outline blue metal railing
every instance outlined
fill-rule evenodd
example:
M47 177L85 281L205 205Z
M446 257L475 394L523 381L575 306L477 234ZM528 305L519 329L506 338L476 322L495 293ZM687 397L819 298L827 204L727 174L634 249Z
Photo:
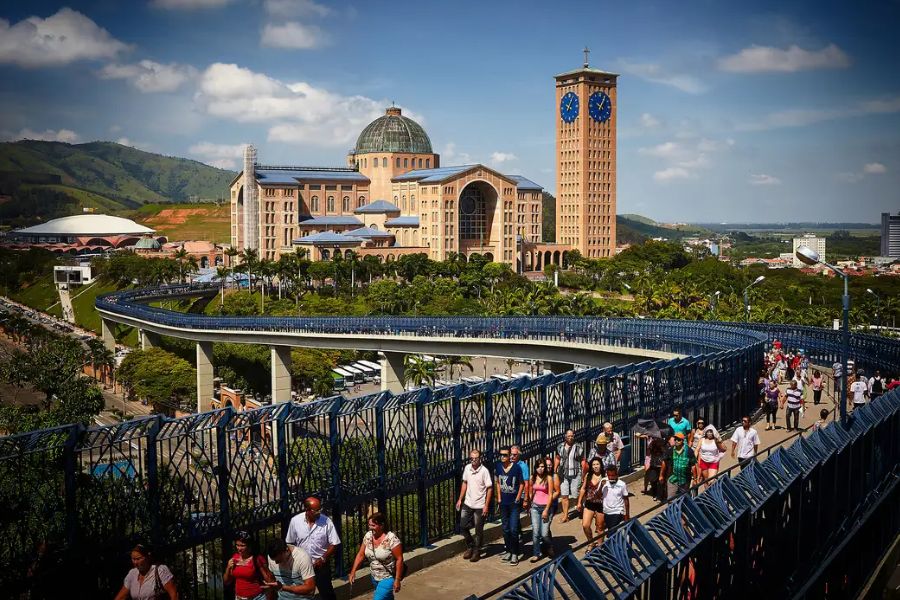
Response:
M151 539L179 575L179 584L187 597L221 597L221 574L233 530L249 529L262 541L280 534L306 495L322 497L345 541L337 570L346 569L365 527L365 515L375 509L386 513L408 548L421 547L456 531L454 504L465 455L472 446L485 449L490 462L497 446L519 443L528 462L553 451L569 427L581 443L594 438L607 420L619 431L630 432L639 417L666 417L675 405L683 405L687 416L727 425L757 406L757 377L766 345L776 337L788 347L803 347L821 363L837 356L838 331L775 325L558 317L470 318L380 317L346 318L218 317L170 312L145 303L170 297L215 294L218 286L182 286L115 293L98 298L96 305L104 314L194 330L281 331L346 334L547 339L669 351L685 357L526 379L417 390L396 395L386 392L349 400L339 396L302 404L289 403L238 413L229 408L173 419L155 416L110 426L87 429L71 426L0 438L0 531L9 542L0 548L0 586L25 586L34 548L49 545L62 562L77 556L99 594L119 587L124 564L122 551L136 539ZM900 344L867 336L853 336L857 365L896 369L900 362ZM827 435L803 452L807 464L836 451ZM641 537L622 546L641 553L651 566L660 559L647 544L656 534ZM640 453L629 444L624 451L626 467L641 463ZM760 471L759 480L788 481L790 475ZM682 553L674 546L663 553L669 563ZM793 469L800 460L783 459L780 466ZM892 465L883 447L876 460ZM723 488L722 498L745 493ZM716 530L734 525L712 520ZM564 572L572 560L552 567Z

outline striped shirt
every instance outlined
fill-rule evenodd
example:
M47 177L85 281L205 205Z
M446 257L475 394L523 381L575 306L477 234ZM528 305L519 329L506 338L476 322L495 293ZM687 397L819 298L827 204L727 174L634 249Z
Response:
M801 390L797 389L789 389L785 390L787 406L790 409L797 409L801 408L803 399L803 394Z

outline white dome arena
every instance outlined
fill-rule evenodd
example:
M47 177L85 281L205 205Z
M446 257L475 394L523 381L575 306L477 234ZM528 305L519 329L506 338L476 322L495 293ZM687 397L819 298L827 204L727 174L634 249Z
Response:
M14 235L25 237L36 236L71 237L100 236L140 235L155 234L155 230L143 226L129 219L107 215L97 214L82 214L54 219L45 223L13 231Z

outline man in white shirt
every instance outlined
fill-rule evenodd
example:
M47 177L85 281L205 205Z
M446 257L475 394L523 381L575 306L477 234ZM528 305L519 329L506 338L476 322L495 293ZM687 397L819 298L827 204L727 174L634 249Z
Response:
M758 450L759 443L759 437L757 431L750 426L751 422L749 415L742 417L742 425L734 431L731 440L732 444L731 457L735 458L736 451L739 462L743 468L755 455Z
M865 378L862 372L858 373L855 381L850 386L850 392L852 396L852 404L854 410L863 406L866 404L869 394L869 389Z
M286 544L283 540L275 538L268 546L268 568L276 579L275 583L262 583L264 589L277 591L279 600L312 600L316 587L315 574L312 561L308 553L300 547Z
M606 470L606 477L601 483L601 491L605 532L630 519L630 509L627 486L618 476L618 468L610 465Z
M305 511L298 514L291 519L285 541L289 544L303 548L311 559L315 573L315 579L321 600L336 600L335 594L332 583L332 572L330 564L330 559L341 542L331 518L321 514L321 504L318 498L310 497L304 501Z
M465 466L458 500L455 507L460 513L460 525L468 547L462 558L475 562L480 559L484 522L488 514L492 491L492 481L489 471L482 463L482 453L478 450L472 450L470 454L470 464ZM474 539L470 530L474 522L475 532Z
M602 425L607 438L612 440L608 445L608 450L614 453L617 465L621 464L621 453L624 448L624 444L619 434L613 431L613 427L610 422L606 422Z

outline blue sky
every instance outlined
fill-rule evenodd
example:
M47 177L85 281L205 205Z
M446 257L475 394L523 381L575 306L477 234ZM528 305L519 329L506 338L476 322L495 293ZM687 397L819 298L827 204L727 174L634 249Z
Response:
M337 3L308 0L96 0L64 3L35 1L3 4L0 10L0 135L4 139L113 140L151 151L235 168L242 143L254 142L262 162L341 166L359 131L392 101L424 126L445 165L480 161L504 172L522 174L555 191L554 74L581 66L583 45L591 47L590 65L619 73L618 213L639 213L663 221L879 220L879 212L900 210L900 70L899 1L661 2L391 2Z

